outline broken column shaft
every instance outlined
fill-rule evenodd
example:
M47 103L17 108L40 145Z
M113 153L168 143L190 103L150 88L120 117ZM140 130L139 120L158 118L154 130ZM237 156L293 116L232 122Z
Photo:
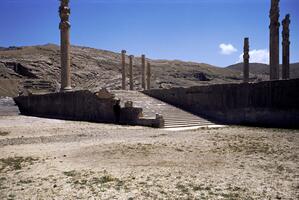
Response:
M249 52L249 38L245 38L244 41L244 47L243 62L243 81L245 82L249 82L249 57L250 59Z
M124 50L121 51L122 63L122 90L126 90L126 65L125 61L126 51Z
M284 20L282 21L283 27L282 35L283 39L282 45L283 47L282 52L283 56L282 61L283 59L282 70L282 79L289 79L290 77L290 43L289 36L290 32L289 28L290 22L290 14L286 15Z
M270 20L270 46L270 80L278 80L279 78L279 29L280 25L279 20L279 0L271 0Z
M145 59L145 55L142 55L141 58L142 65L141 68L141 77L142 81L141 79L142 83L142 89L146 89L146 73L145 75L146 71L145 66L146 68L145 64L146 65L145 61L146 63Z
M151 66L150 62L147 62L147 89L150 90L151 88Z
M59 10L61 21L59 26L61 35L61 44L60 46L61 50L60 55L61 53L61 91L68 91L72 89L71 86L71 79L70 58L70 31L69 33L70 27L69 17L70 15L69 0L60 0L61 4Z
M129 76L130 86L130 90L134 90L133 79L133 60L134 56L132 55L130 55L129 58Z

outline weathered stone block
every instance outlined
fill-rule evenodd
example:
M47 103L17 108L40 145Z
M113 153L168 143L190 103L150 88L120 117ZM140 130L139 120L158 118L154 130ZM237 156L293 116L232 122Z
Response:
M299 85L299 79L290 79L292 80L269 81L254 83L228 84L223 84L204 86L199 86L188 88L156 89L144 91L145 94L166 102L195 114L206 117L211 120L217 121L221 123L234 124L246 124L263 126L282 127L299 127L299 95L298 91Z

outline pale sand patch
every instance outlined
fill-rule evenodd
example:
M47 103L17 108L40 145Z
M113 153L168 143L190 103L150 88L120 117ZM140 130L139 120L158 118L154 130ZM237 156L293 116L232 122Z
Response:
M299 198L299 136L299 131L294 130L230 127L214 129L184 130L174 132L141 127L119 126L107 124L53 120L20 116L0 117L0 132L8 132L0 136L0 199L149 199L295 199Z

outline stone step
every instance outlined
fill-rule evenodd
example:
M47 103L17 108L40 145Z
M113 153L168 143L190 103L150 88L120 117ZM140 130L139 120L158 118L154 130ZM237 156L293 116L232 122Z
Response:
M179 108L156 99L148 96L140 92L136 91L115 90L111 92L114 93L116 97L120 99L123 106L126 101L132 101L134 106L143 108L143 118L151 118L155 117L156 113L161 114L165 121L165 128L174 128L193 127L197 127L215 125L214 123L201 117L192 114Z
M169 115L165 117L165 119L174 120L182 120L186 121L189 120L198 119L198 117L196 116L191 116L183 115L179 114L181 115L176 115L172 113L168 113ZM207 121L204 119L203 119L203 120ZM172 114L174 115L171 115Z
M46 80L38 79L31 79L29 80L25 80L23 83L23 87L26 89L31 89L35 91L45 90L46 91L53 91L56 89L53 86L52 82Z
M212 122L206 121L194 121L196 120L190 121L175 121L164 119L165 120L165 124L190 124L205 123L209 123L214 124Z
M178 128L193 127L207 127L211 125L215 125L213 124L202 124L192 125L184 124L186 125L181 125L167 126L162 127L167 129L168 128Z
M164 117L165 120L175 122L209 122L207 120L195 119L186 120L184 119L170 119L166 117Z
M165 120L165 125L172 125L179 124L177 125L184 124L213 124L213 123L206 121L197 121L193 122L185 121L171 121Z

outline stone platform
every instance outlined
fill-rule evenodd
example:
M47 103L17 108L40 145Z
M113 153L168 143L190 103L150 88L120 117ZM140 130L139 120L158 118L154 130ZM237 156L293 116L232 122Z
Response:
M127 106L119 108L119 114L116 114L114 106L118 103L114 96L114 95L107 92L101 92L95 93L85 90L77 91L42 94L37 94L26 96L15 97L14 100L18 106L21 114L25 115L58 119L84 121L108 123L112 123L132 125L140 125L154 127L163 127L164 123L163 118L159 117L147 118L142 118L142 108Z
M148 95L192 113L196 115L208 117L208 118L223 124L234 125L243 125L269 127L290 128L299 128L299 94L298 90L299 86L299 79L291 79L287 80L266 81L255 83L244 83L222 84L203 86L198 86L186 88L156 89L144 91L144 93Z

